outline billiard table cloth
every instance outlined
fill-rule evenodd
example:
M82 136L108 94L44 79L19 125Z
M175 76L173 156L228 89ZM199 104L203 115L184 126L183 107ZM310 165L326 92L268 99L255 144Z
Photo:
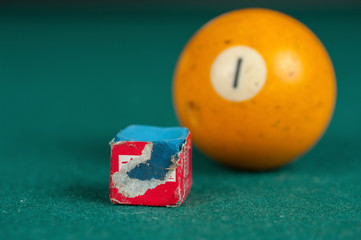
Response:
M327 48L334 65L338 84L338 99L333 119L327 132L314 149L290 165L272 171L260 172L249 172L232 170L213 161L194 148L193 153L193 186L183 206L174 208L112 205L109 198L110 150L109 142L119 130L131 124L140 124L160 126L178 126L172 103L172 76L177 59L184 45L197 29L210 19L222 13L218 11L201 11L125 10L121 8L29 8L5 7L0 10L0 164L0 239L235 239L361 239L361 81L360 63L361 49L361 12L357 10L321 11L284 11L306 24L317 35Z

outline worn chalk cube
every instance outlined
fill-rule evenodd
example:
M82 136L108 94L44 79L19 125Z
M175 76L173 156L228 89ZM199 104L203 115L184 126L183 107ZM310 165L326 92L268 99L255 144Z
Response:
M176 206L182 204L186 198L190 190L192 183L191 156L191 133L185 128L177 127L165 128L137 125L132 125L119 132L116 136L110 143L111 147L111 165L110 188L110 198L112 203L121 204L147 205L156 206Z

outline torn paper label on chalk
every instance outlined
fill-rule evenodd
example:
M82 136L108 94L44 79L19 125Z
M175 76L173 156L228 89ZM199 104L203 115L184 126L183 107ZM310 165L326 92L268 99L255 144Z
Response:
M170 166L166 170L164 177L159 177L162 175L163 169L159 168L161 166L167 164L152 164L152 152L154 144L150 142L145 145L145 146L140 156L134 155L119 155L119 171L113 175L113 181L115 185L119 192L123 194L124 196L132 198L137 196L142 195L149 189L153 189L159 185L164 183L168 181L175 182L175 169L177 164L175 155L170 156L169 161ZM142 168L142 171L135 172L138 168Z

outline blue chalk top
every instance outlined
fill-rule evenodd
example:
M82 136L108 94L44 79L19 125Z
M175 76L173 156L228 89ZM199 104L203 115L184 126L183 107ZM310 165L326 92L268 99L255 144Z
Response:
M188 136L189 132L187 128L177 127L166 127L168 128L160 127L149 126L139 125L130 125L117 134L113 142L124 141L142 141L147 142L162 141L171 142L176 145L181 145L185 140Z

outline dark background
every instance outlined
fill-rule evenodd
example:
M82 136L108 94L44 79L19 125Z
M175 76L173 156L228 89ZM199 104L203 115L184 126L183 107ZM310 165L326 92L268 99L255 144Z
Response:
M361 94L360 58L361 54L361 1L340 1L187 1L159 1L106 2L94 1L30 1L0 2L0 239L181 239L185 238L208 239L361 239ZM112 205L109 200L110 141L119 130L130 124L142 124L164 126L178 125L173 109L171 94L172 74L180 52L193 33L209 20L224 12L244 7L266 7L285 12L306 24L320 39L328 50L335 67L338 85L338 98L334 118L324 137L313 150L292 164L274 171L255 173L235 171L224 167L207 158L196 149L193 153L194 182L190 195L182 207L166 208Z

